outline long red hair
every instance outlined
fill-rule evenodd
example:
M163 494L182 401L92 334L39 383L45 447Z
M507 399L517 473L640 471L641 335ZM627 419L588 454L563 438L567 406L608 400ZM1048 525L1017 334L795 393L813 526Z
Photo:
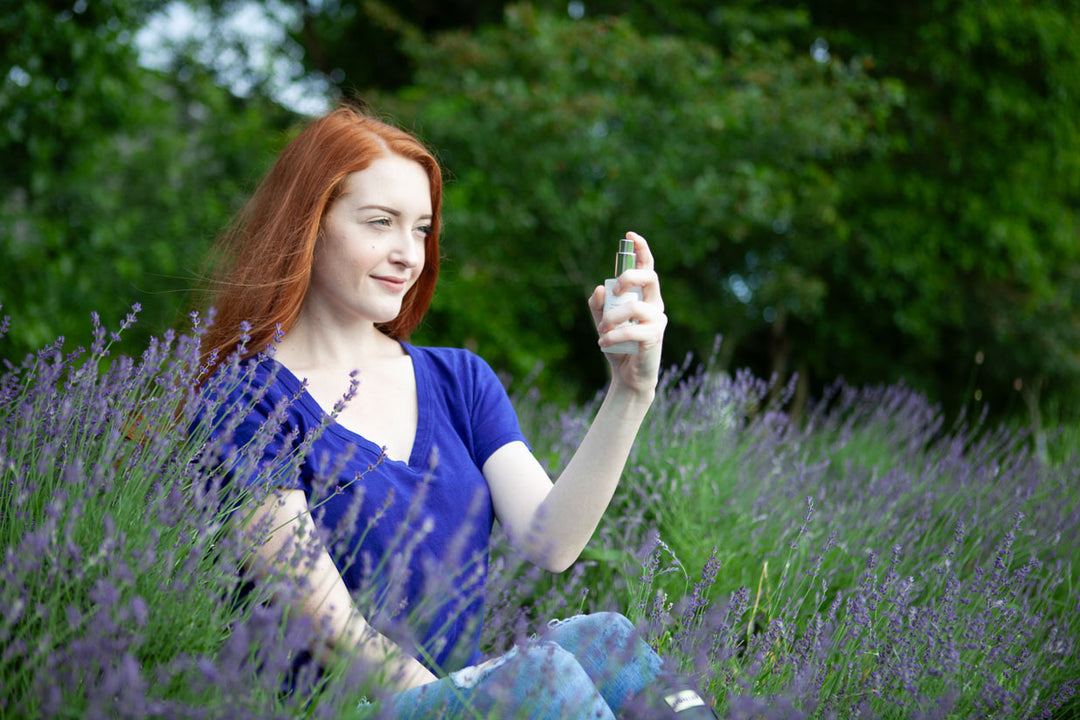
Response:
M392 153L416 162L424 168L429 178L433 219L425 247L425 262L419 278L403 299L401 311L393 321L379 325L379 329L395 339L406 339L417 326L430 305L438 275L442 182L441 169L432 154L413 136L351 107L341 107L307 125L284 150L228 231L218 241L215 271L209 289L210 304L216 311L216 319L203 338L204 358L217 351L215 365L236 349L241 339L241 323L245 321L251 326L244 356L252 356L273 342L278 327L286 334L296 321L309 284L313 256L323 217L342 190L347 175L367 168L374 160Z

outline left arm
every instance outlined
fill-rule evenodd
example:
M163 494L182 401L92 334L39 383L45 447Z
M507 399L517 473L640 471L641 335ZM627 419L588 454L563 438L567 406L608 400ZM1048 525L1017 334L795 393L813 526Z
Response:
M636 267L620 275L616 294L631 286L641 286L644 299L623 304L604 314L604 287L597 287L588 301L603 346L629 341L639 342L639 352L634 355L606 355L611 366L612 382L582 443L554 484L526 446L520 442L511 442L495 452L484 464L483 472L491 490L496 515L514 543L532 562L558 573L567 568L575 561L595 530L614 493L635 438L654 397L658 378L663 335L667 322L652 254L645 239L633 232L626 235L635 242ZM636 322L622 327L616 327L628 319Z

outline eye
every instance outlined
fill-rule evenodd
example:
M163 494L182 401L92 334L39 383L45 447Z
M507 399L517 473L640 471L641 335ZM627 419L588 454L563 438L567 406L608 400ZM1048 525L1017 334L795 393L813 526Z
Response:
M392 224L391 218L387 217L379 217L367 221L368 224L375 225L382 227L390 227Z
M429 225L421 225L414 230L420 235L425 238L429 237L433 231L433 226Z

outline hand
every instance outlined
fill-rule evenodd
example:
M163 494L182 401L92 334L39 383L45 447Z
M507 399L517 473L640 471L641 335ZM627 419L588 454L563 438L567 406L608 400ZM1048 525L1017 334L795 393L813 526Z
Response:
M639 353L631 355L606 354L612 370L612 390L627 390L639 395L651 395L655 390L659 371L663 336L667 323L653 256L646 240L635 232L627 232L626 237L634 242L636 257L635 267L619 276L615 289L616 294L621 294L626 288L636 286L642 288L643 300L624 303L604 313L605 290L603 286L596 287L588 301L599 335L598 344L603 347L631 340L639 344ZM636 321L620 327L627 320Z

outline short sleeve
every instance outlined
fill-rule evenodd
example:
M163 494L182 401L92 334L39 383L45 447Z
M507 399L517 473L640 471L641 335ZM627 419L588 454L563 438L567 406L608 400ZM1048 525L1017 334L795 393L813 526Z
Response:
M473 396L471 406L471 419L473 430L473 445L472 452L478 467L482 467L487 460L496 450L513 441L520 441L529 445L520 428L516 413L502 383L486 361L470 352L473 377Z

